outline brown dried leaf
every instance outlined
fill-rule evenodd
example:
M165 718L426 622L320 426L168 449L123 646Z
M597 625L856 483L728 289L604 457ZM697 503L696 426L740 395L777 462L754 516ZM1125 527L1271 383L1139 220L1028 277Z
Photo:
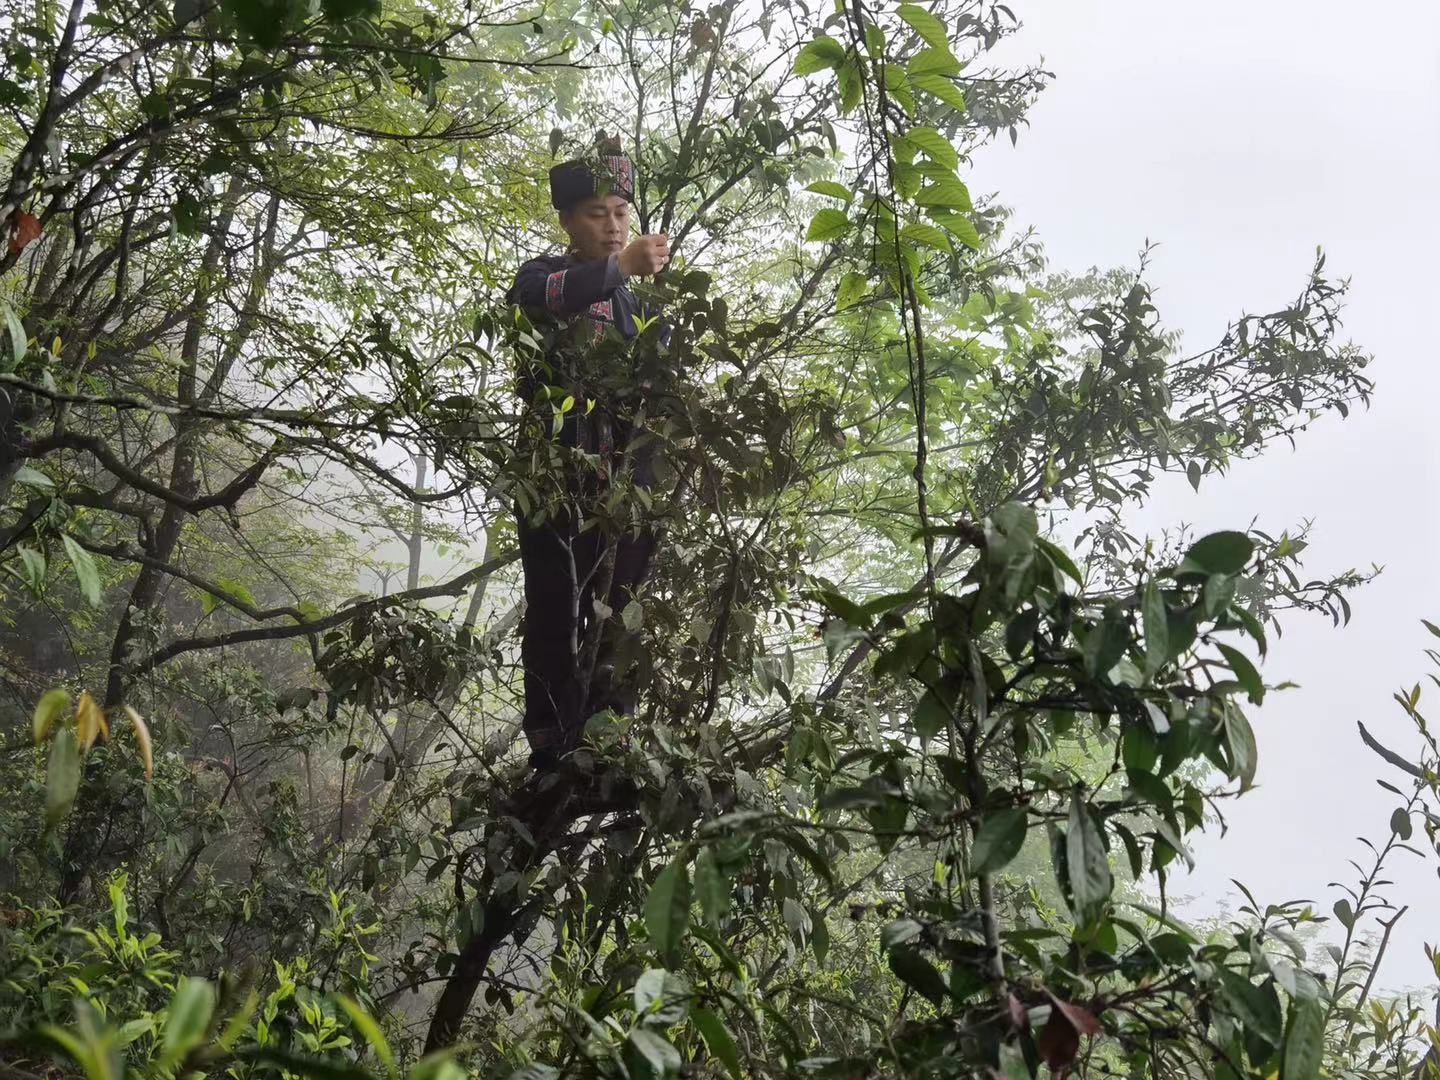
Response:
M153 749L151 737L148 727L140 715L133 707L126 705L125 710L132 725L138 749L145 767L145 775L148 781L153 775Z

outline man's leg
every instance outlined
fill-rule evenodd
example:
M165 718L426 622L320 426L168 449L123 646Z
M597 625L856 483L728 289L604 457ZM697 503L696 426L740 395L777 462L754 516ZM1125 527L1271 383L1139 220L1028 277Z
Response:
M584 720L585 689L577 677L574 648L576 638L575 603L576 573L582 583L590 568L585 561L593 542L587 537L579 537L569 516L560 515L539 526L531 526L517 513L517 529L525 585L526 607L522 630L521 658L524 671L525 706L523 727L532 751L531 764L551 763L574 746Z
M624 629L622 614L625 608L637 595L649 571L656 544L653 532L647 526L636 536L626 533L616 543L616 557L610 592L606 602L614 613L605 626L597 656L595 676L592 683L588 711L593 713L609 707L621 715L633 716L636 705L636 690L634 678L634 652L638 645L638 635Z

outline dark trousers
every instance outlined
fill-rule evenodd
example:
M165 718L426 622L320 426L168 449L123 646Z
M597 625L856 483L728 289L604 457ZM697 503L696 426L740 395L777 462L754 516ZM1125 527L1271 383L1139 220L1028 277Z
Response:
M607 536L597 523L581 532L584 519L571 507L591 505L603 496L607 480L581 471L568 478L566 506L554 507L542 523L531 524L517 506L516 517L526 601L521 646L525 701L523 727L532 751L544 755L566 753L577 745L589 716L608 708L627 716L634 715L636 691L623 651L616 647L626 635L620 616L647 576L657 541L651 526ZM630 419L601 403L592 412L580 405L569 411L555 440L561 445L601 455L607 473L622 468L636 487L650 488L655 482L653 440L637 434ZM586 641L600 620L594 602L598 596L611 611L599 628L598 650L586 671ZM615 555L608 588L602 592L606 551L613 545Z
M627 533L612 541L616 550L610 586L602 601L612 610L599 629L599 644L592 671L583 671L585 643L600 618L594 606L605 572L603 563L607 540L595 526L581 533L573 516L566 514L532 527L517 511L517 526L526 597L521 646L525 699L523 726L532 751L564 753L576 746L588 717L609 707L624 715L634 715L635 695L631 681L613 669L617 639L624 633L621 614L646 576L656 544L648 527L637 536Z

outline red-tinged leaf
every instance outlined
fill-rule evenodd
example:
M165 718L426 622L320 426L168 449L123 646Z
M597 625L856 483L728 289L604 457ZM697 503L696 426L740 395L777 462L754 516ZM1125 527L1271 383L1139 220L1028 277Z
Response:
M1078 1054L1080 1042L1079 1033L1061 1010L1057 1008L1052 1010L1050 1016L1038 1037L1036 1045L1041 1056L1054 1073L1069 1067Z
M1098 1034L1101 1030L1101 1026L1095 1015L1089 1010L1083 1007L1064 1002L1047 990L1047 993L1055 1007L1062 1013L1079 1034L1088 1035Z
M22 210L17 210L11 220L8 250L10 254L19 254L25 247L39 236L41 232L41 224L37 217Z
M1022 1030L1028 1027L1029 1021L1027 1008L1013 992L1007 995L1007 1003L1010 1020L1013 1027L1018 1030Z

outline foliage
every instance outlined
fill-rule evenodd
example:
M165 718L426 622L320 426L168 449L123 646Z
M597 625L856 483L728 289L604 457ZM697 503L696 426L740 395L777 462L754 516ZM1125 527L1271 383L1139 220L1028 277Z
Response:
M1141 265L1078 279L1045 273L1043 250L966 184L970 150L1020 126L1047 73L991 69L987 55L1016 25L1004 5L596 5L221 4L150 8L111 1L5 8L14 36L0 82L8 246L0 262L0 556L5 694L0 823L6 1069L152 1075L1032 1076L1076 1072L1218 1076L1396 1075L1424 1048L1419 1004L1373 993L1388 930L1380 865L1432 824L1436 754L1413 691L1402 698L1427 747L1419 765L1380 747L1414 784L1375 863L1328 917L1302 902L1254 903L1208 933L1177 920L1165 884L1191 836L1256 779L1266 640L1297 610L1345 621L1365 572L1307 573L1305 528L1138 539L1125 518L1166 473L1204 487L1242 458L1369 399L1365 354L1338 338L1343 291L1318 257L1293 304L1236 320L1216 346L1188 356L1161 323ZM620 618L643 700L635 719L597 716L579 756L619 780L599 797L523 779L511 509L544 507L595 462L551 438L579 398L559 377L522 401L510 377L545 341L497 301L519 257L556 239L536 177L602 127L623 133L641 165L640 227L670 233L675 267L641 289L667 322L584 357L587 393L640 406L663 483L644 490L618 468L587 515L606 544L642 521L665 536L652 580ZM1302 936L1345 929L1327 969ZM1383 918L1379 951L1362 954L1363 927Z

